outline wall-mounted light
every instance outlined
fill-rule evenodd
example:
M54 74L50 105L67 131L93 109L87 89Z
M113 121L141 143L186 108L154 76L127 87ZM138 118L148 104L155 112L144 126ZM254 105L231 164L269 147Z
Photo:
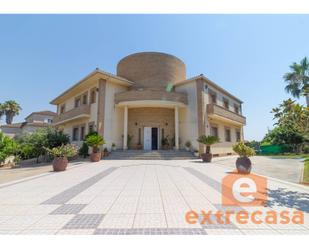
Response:
M135 122L135 126L139 125L137 124L139 123Z
M165 125L168 126L168 123L166 121Z

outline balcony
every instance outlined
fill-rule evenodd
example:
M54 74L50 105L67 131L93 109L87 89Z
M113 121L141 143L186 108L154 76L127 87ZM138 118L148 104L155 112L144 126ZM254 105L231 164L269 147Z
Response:
M57 125L65 123L71 121L84 118L89 118L90 116L90 105L82 105L78 107L70 110L62 114L57 115L54 119L53 122L54 125Z
M177 102L186 105L188 104L188 98L186 93L174 92L168 92L164 91L154 90L144 89L146 90L133 90L125 92L117 93L115 95L115 103L118 104L122 102L139 101L159 101L157 102L164 101Z
M220 119L225 121L239 124L244 125L246 124L246 119L245 117L241 115L226 109L223 107L219 106L215 104L208 104L207 107L207 112L209 117Z

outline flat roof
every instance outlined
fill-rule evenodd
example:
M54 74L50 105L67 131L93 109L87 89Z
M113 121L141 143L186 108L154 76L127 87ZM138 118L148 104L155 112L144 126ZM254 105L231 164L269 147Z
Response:
M239 103L243 103L243 101L233 95L215 83L206 77L202 74L197 76L196 76L173 84L175 86L188 83L195 80L199 79L203 79L205 81L211 86L215 88L221 92L225 94L231 98L239 102Z
M134 84L134 83L126 79L110 73L108 73L97 68L97 69L92 72L85 77L81 80L76 83L71 87L62 93L50 102L50 104L52 104L56 105L58 101L65 97L67 95L73 90L84 83L87 80L95 76L101 76L98 78L107 79L112 79L114 83L122 84L123 85L130 86Z

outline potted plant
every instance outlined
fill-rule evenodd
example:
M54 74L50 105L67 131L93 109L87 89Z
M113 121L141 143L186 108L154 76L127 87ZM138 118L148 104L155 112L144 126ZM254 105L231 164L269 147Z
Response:
M191 143L192 142L188 141L185 143L185 147L186 151L190 151L191 147Z
M103 153L103 157L108 157L109 156L109 152L107 148L104 148Z
M251 147L245 145L243 141L239 142L233 146L233 149L239 156L236 161L236 166L238 173L243 174L248 174L251 172L252 166L251 160L249 158L250 156L254 156L255 154L255 153L254 149L250 148Z
M68 157L72 157L76 155L78 152L75 146L73 145L68 144L66 145L62 145L58 147L55 147L51 149L47 148L45 148L47 152L53 156L54 157L53 164L53 170L57 172L60 171L65 171L67 167L68 163Z
M195 157L199 157L199 151L198 150L194 150L194 155Z
M167 150L168 150L170 145L169 140L167 135L166 137L162 138L161 142L162 146L162 149Z
M84 141L83 143L79 150L79 155L83 157L84 158L85 158L89 156L89 147Z
M115 143L112 143L112 148L111 146L112 150L112 151L116 151L116 147Z
M100 161L101 157L100 148L101 145L105 144L104 138L99 135L94 133L88 136L87 135L86 141L87 145L91 147L92 147L92 154L90 155L90 159L92 162L96 162Z
M219 142L219 138L215 136L209 136L203 135L199 137L197 141L202 144L206 146L206 152L201 154L201 159L202 157L203 162L211 162L212 158L211 149L211 145L212 145Z
M142 150L143 148L142 144L139 142L138 143L136 146L137 151L138 150Z

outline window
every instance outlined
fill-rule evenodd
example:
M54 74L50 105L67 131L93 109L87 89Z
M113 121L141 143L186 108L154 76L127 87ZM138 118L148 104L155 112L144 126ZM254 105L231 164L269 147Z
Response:
M78 108L81 104L81 97L79 97L75 99L75 108Z
M224 98L223 99L223 104L226 109L229 109L229 103L228 99Z
M44 121L44 123L46 123L50 124L54 121L51 119L45 118Z
M82 100L83 105L86 105L88 102L88 94L87 93L83 95L83 102Z
M96 89L92 89L90 95L90 103L92 104L96 102Z
M138 131L138 144L141 145L141 128L139 128Z
M80 132L80 140L84 140L85 136L85 128L86 127L82 126Z
M78 141L78 137L79 129L80 128L76 127L74 128L73 129L73 133L72 140L74 141Z
M241 141L241 132L238 130L236 130L236 138L237 142Z
M207 93L208 89L208 87L205 83L204 88L204 92Z
M225 141L227 142L231 142L231 132L229 128L225 128Z
M238 104L237 106L235 103L234 108L235 113L240 114L240 110Z
M94 127L94 123L92 122L93 123L89 123L88 126L88 132L91 133L95 131Z
M217 94L214 92L210 90L209 89L210 103L215 104L217 103Z
M218 128L217 127L213 127L212 125L211 130L211 136L214 136L218 138L219 137L218 134Z
M65 111L65 105L61 105L60 110L60 114L63 114Z

